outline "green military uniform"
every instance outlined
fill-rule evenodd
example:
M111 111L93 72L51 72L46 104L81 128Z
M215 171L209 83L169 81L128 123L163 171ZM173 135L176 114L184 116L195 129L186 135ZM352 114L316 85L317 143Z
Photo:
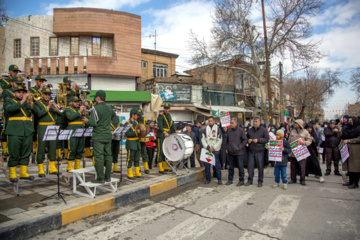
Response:
M6 128L8 121L9 115L5 109L4 107L2 112L3 116L3 129L1 134L2 144L2 151L4 155L4 156L8 156L7 137L6 133L5 135ZM5 106L5 102L9 99L14 98L13 89L12 89L10 84L5 84L7 85L2 85L7 88L5 89L3 89L2 96L4 104ZM12 82L14 82L17 84L22 84L22 79L19 77L16 76L8 80L7 82L5 79L6 83ZM10 65L9 70L11 70L18 69L16 65Z
M57 144L57 154L56 152L57 158L61 158L61 151L64 144L65 154L65 158L69 157L68 156L68 150L69 146L68 145L68 141L58 141ZM70 85L72 81L71 82L70 77L66 76L63 79L63 83L69 84L68 90L69 89L71 89L71 91L66 97L66 105L65 107L69 106L69 99L72 97L76 96L76 91L70 88ZM56 120L56 124L60 126L60 129L66 129L67 127L67 120L64 113L63 115L58 116ZM58 105L58 100L56 96L55 100L55 104L56 102Z
M68 141L68 166L67 170L69 171L74 169L81 169L80 162L83 155L83 153L85 145L85 138L83 137L71 137ZM85 125L82 118L83 116L81 112L78 110L81 108L75 108L71 106L69 106L65 109L64 114L68 122L67 123L67 129L72 130L73 130L73 134L78 128L83 128L86 126ZM82 101L77 97L76 96L69 99L69 102L74 101ZM75 164L73 169L72 167L72 161L75 160Z
M140 152L142 160L143 160L144 164L144 169L145 173L149 174L150 173L148 163L149 161L146 148L146 143L144 142L140 142L141 150ZM141 115L141 117L137 119L137 122L145 125L147 124L146 121L145 117L142 117Z
M45 177L45 173L43 168L43 164L45 157L45 151L46 145L48 148L49 170L49 174L58 174L58 170L57 170L55 165L56 153L56 141L46 141L48 142L42 140L44 136L47 126L56 124L55 117L56 113L53 108L47 108L48 102L42 99L39 101L34 103L33 111L38 120L37 131L37 137L36 162L38 163L39 171L39 177ZM47 93L51 94L51 90L48 88L44 88L41 93Z
M118 168L117 168L119 149L120 151L120 140L118 140L112 139L111 149L112 153L112 157L113 167L112 171L115 172L119 173L120 172ZM120 127L120 123L121 121L120 117L115 114L112 118L111 121L111 133L118 127ZM112 106L114 112L116 110L116 106Z
M0 86L3 90L8 89L12 88L11 87L10 83L10 79L8 78L1 78L0 81Z
M125 134L126 138L127 160L127 165L128 173L127 177L130 179L134 179L134 176L132 172L132 165L134 165L135 173L135 177L142 177L141 173L140 172L140 162L141 146L139 140L138 134L135 129L138 123L137 121L132 121L131 119L126 122L125 127L128 125L132 125L131 126L127 131ZM133 114L138 114L142 115L143 114L140 108L132 108L130 112L130 116Z
M37 135L38 117L36 115L32 114L33 120L33 124L35 132L33 136L33 151L36 151L37 147ZM41 90L36 86L29 88L30 93L33 94L39 94L41 97ZM41 75L39 75L35 77L35 81L36 80L48 81Z
M94 145L94 150L93 152L95 160L95 167L97 175L96 181L110 181L111 177L112 156L111 153L111 143L112 139L110 126L112 118L115 114L109 105L106 105L105 102L100 102L94 106L94 110L90 114L90 118L88 122L88 125L93 127L93 132L92 137ZM106 98L106 93L100 89L96 94L90 97L99 97ZM104 173L104 166L106 167L105 174Z
M167 132L169 135L171 132L171 130L176 133L176 129L173 123L172 116L171 114L160 113L157 119L157 122L158 126L156 134L158 141L158 147L157 160L159 168L159 172L161 173L165 170L169 169L165 160L165 157L162 148L163 142L165 138L165 134L163 133ZM170 104L166 103L163 108L169 108L170 110Z
M85 157L92 157L93 155L91 151L91 137L85 137ZM93 103L91 102L93 101L87 100L85 101L88 102L89 106L89 108L91 108ZM90 118L90 113L87 112L86 115L87 118ZM88 128L89 126L87 125L84 127Z
M9 121L6 129L5 134L7 134L8 140L9 159L8 164L10 171L10 181L15 182L17 181L16 170L16 166L20 164L20 179L24 179L33 180L34 178L27 173L27 168L29 161L29 157L31 152L32 142L32 135L34 131L31 120L30 105L25 101L22 105L20 100L13 98L11 99L7 99L4 106L9 115ZM25 89L21 87L17 87L13 89L13 92L20 91L25 91Z

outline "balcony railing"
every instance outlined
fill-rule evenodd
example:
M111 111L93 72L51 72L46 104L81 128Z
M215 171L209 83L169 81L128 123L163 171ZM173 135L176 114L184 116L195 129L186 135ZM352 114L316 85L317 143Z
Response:
M25 58L25 75L40 75L38 74L47 75L58 75L75 74L79 74L86 73L87 57L85 56L61 56L57 57Z

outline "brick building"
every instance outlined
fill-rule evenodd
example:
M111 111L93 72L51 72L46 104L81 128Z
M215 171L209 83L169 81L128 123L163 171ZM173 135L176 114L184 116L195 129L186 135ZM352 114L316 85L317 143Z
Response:
M22 17L8 20L5 27L5 37L8 44L5 50L5 63L2 67L2 72L7 72L7 67L11 64L17 64L25 76L34 76L41 74L56 88L64 76L68 76L80 86L87 84L90 90L106 90L112 96L110 104L117 104L125 113L132 107L137 106L150 101L151 96L137 91L137 84L141 82L141 17L133 14L112 10L88 8L59 8L54 10L53 15L42 15ZM121 95L122 91L126 96L130 91L134 97L129 103ZM30 84L34 85L33 80Z

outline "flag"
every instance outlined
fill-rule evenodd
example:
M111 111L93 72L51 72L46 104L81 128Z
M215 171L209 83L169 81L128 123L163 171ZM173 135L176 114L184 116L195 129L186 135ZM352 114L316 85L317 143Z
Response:
M203 148L201 150L200 161L206 162L211 164L211 165L215 166L215 156L214 154L209 152L207 149Z

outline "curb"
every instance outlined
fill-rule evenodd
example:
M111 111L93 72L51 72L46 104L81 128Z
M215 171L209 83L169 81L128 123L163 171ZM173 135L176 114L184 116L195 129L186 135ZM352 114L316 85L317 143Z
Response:
M28 238L44 232L54 230L88 217L114 210L119 207L163 193L189 183L194 182L205 177L205 173L204 169L201 169L189 174L172 178L159 183L158 183L121 193L111 197L87 204L62 211L61 212L40 217L27 221L22 222L15 225L0 229L0 239L13 239L11 240Z

